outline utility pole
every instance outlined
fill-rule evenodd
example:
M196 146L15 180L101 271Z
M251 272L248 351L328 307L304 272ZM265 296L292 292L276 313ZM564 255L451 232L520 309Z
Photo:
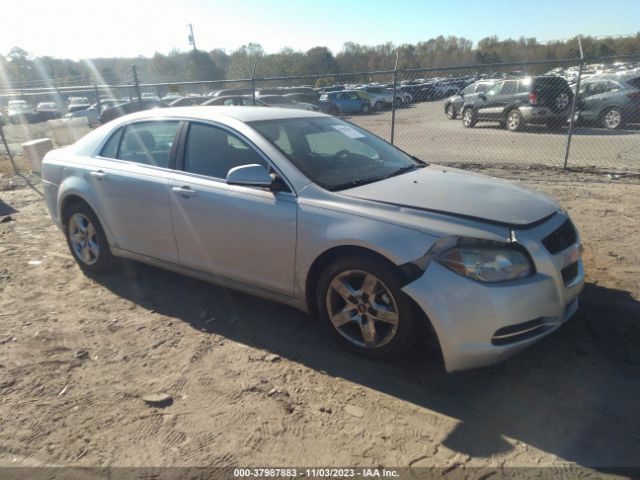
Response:
M135 64L132 64L132 71L134 83L134 88L138 101L140 108L142 107L142 100L138 77L136 68Z
M578 42L580 58L580 62L579 67L575 93L573 97L567 137L563 167L563 172L567 170L572 138L575 120L576 108L578 101L578 97L580 90L581 79L584 65L584 55L581 42L581 37L579 34L578 38Z
M195 37L193 32L193 28L191 23L187 26L189 27L189 31L190 33L188 38L189 40L189 44L193 46L193 50L195 51L197 50L196 46Z

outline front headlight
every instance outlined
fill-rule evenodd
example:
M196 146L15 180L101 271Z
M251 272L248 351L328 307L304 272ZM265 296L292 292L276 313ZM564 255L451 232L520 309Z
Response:
M438 260L440 264L461 275L483 282L493 283L514 280L528 276L533 272L533 268L527 256L523 253L515 249L505 248L467 247L455 247L443 253Z

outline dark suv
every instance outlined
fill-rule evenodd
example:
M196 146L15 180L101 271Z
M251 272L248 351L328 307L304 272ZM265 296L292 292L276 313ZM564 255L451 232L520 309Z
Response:
M444 112L450 120L456 119L465 103L468 103L479 95L489 89L497 80L480 80L468 85L456 94L446 99L444 103Z
M462 119L465 127L471 128L479 121L498 121L504 127L511 131L520 131L528 123L545 125L549 128L560 128L565 124L570 114L573 93L567 81L562 77L551 75L517 78L510 78L497 82L490 88L464 104L462 110Z

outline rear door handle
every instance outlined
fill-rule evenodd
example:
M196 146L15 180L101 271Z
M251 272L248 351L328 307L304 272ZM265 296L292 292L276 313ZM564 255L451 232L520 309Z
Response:
M95 177L99 180L101 180L107 176L107 174L101 170L97 170L99 171L91 171L90 174L91 176Z
M188 186L184 186L182 187L172 187L172 191L177 194L181 195L184 198L188 198L197 196L197 192L193 190L189 187Z

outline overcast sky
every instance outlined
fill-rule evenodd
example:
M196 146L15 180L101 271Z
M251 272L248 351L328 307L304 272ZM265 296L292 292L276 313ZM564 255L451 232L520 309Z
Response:
M151 55L155 52L167 53L175 48L183 50L189 49L187 24L193 23L198 49L224 48L229 52L248 42L260 43L269 54L287 46L301 51L321 44L337 53L347 41L373 45L389 41L396 44L413 43L440 35L463 36L476 42L485 36L496 35L501 38L536 37L540 41L571 38L577 34L600 36L635 34L640 28L640 0L485 0L481 1L465 0L238 0L183 0L179 1L147 0L3 0L0 30L0 54L6 54L14 46L19 46L34 54L76 59L85 58Z

